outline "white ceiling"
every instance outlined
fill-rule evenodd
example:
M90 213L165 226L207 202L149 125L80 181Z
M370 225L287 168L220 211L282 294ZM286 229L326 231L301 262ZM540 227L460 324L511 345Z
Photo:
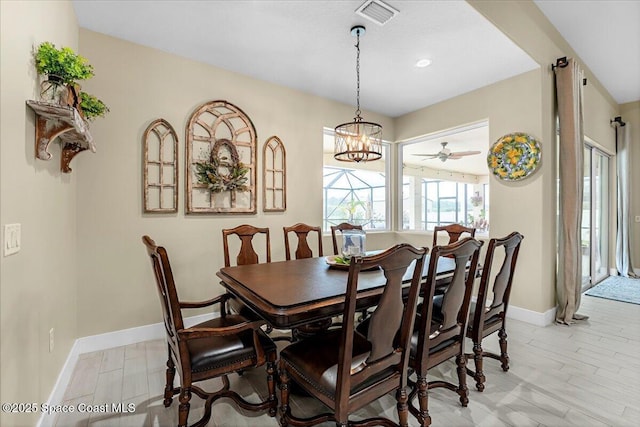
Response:
M211 1L74 0L73 4L81 27L243 74L355 106L355 40L349 29L356 24L364 24L368 30L361 40L361 107L393 118L536 68L538 64L464 1L421 1L387 0L400 13L382 27L354 13L365 0ZM640 1L578 1L534 0L618 103L640 100ZM440 169L486 174L485 154L489 144L487 131L475 131L433 138L407 149L405 161ZM443 163L438 160L424 160L410 155L410 151L437 152L443 140L447 140L452 151L479 150L484 154ZM432 66L416 69L415 62L423 57L432 60Z
M387 0L388 4L399 10L399 14L382 27L354 13L365 0L329 1L120 1L76 0L74 6L81 27L110 35L267 81L297 89L352 105L356 103L355 39L349 32L353 25L364 24L368 30L361 40L361 105L363 109L395 117L536 68L538 64L464 1L407 1ZM433 60L432 66L420 69L413 66L421 57Z
M582 0L564 1L534 0L537 5L603 85L619 104L640 100L640 1L634 0L580 1Z
M489 133L488 122L468 126L463 129L452 129L424 137L417 138L415 142L402 144L402 161L405 166L416 169L425 168L476 175L488 175L486 159L489 148ZM448 142L447 146L452 152L471 151L479 150L481 154L466 156L460 159L449 159L443 162L437 158L433 159L426 159L414 154L427 154L438 153L442 148L441 142Z

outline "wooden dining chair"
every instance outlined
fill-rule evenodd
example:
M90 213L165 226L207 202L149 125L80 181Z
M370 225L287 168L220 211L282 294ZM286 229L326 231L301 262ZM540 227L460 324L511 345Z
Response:
M308 224L298 223L289 227L283 227L285 246L285 254L286 260L291 260L291 248L289 238L290 233L294 233L297 237L297 246L295 252L295 259L309 258L314 257L313 250L310 248L308 240L310 233L317 233L318 246L316 256L323 256L322 239L322 231L320 227L307 225Z
M269 228L263 228L255 227L251 225L244 224L234 228L222 230L224 253L224 259L225 267L231 267L229 248L229 236L235 235L241 240L241 246L238 254L236 258L236 265L242 265L255 264L259 263L259 257L254 248L253 244L253 240L256 235L260 234L264 235L266 244L265 251L266 263L271 262L271 252Z
M347 230L362 230L362 225L356 225L348 223L342 223L331 227L331 231L333 247L334 255L340 255L336 232L339 231L341 232Z
M509 371L509 360L507 349L506 316L515 268L521 243L524 237L519 232L514 232L503 238L492 238L489 242L486 254L476 303L471 305L468 328L466 334L473 342L473 354L467 354L467 359L473 357L475 366L475 372L467 369L468 374L475 378L477 390L481 392L485 389L484 383L486 379L483 370L483 357L489 357L500 361L503 371ZM504 254L499 270L492 283L491 292L493 296L491 303L487 306L491 272L495 254L498 248L504 248ZM500 350L500 355L484 351L482 347L482 339L498 331Z
M271 256L270 235L269 228L262 228L244 224L234 228L228 229L222 229L224 257L224 261L225 267L231 267L231 258L229 246L229 237L234 235L238 237L240 241L240 248L236 258L236 265L245 265L258 264L260 259L253 245L253 239L258 235L264 235L265 245L264 259L267 263L271 262ZM230 297L228 304L232 309L235 312L253 320L259 320L258 316L249 308L236 298ZM272 327L267 324L266 329L269 334L272 330Z
M469 237L475 237L476 228L471 227L467 227L460 224L450 224L443 226L435 226L433 233L433 240L432 247L438 246L438 232L446 232L448 236L448 244L450 244L458 241L463 234L465 233L469 234Z
M281 425L309 426L328 421L335 422L337 426L353 425L349 422L349 414L391 392L396 392L399 426L408 426L407 391L407 371L409 342L414 321L424 259L428 249L424 248L419 249L406 244L400 244L374 256L354 258L349 268L343 314L344 324L341 329L332 330L312 340L304 340L293 343L281 351L279 364L281 399ZM369 334L363 335L354 330L354 316L356 308L358 280L361 271L379 265L386 280L378 305L371 315ZM305 419L294 416L289 405L289 390L291 378L300 387L327 406L332 412ZM403 298L403 276L413 262L415 265L406 304ZM377 417L357 422L359 426L397 425L389 419Z
M274 376L277 351L276 344L259 328L264 322L251 321L239 315L228 314L225 306L229 295L224 294L203 302L185 302L179 300L166 248L158 246L149 236L143 236L142 240L151 259L151 263L162 308L168 348L168 355L163 405L168 408L172 403L174 394L179 394L179 427L187 427L192 392L205 400L205 409L203 417L191 426L205 426L211 415L211 406L217 399L225 397L232 399L241 408L254 411L268 410L269 415L274 417L277 410L277 399L275 393L275 380ZM266 363L268 394L267 400L256 404L247 402L239 395L230 389L228 375L249 368L260 367ZM188 328L184 326L182 310L205 307L219 304L220 316ZM222 388L214 392L207 392L193 383L219 377L222 379ZM180 378L180 387L174 389L174 378L177 370Z
M465 335L473 286L479 255L483 242L468 237L446 246L435 246L430 255L427 278L423 286L423 303L417 317L411 341L410 366L416 373L417 379L413 386L409 401L410 412L417 418L421 426L428 426L431 422L428 410L428 390L441 387L454 391L458 394L462 406L468 406L468 389L466 383L466 357L464 351ZM453 256L455 267L451 281L443 294L435 297L437 267L439 258ZM457 367L458 385L443 380L427 382L427 371L452 358L454 356ZM412 399L418 395L419 410L412 403Z
M443 226L434 226L432 248L438 245L438 232L447 232L448 242L447 244L451 244L457 242L463 234L467 234L471 237L475 237L476 228L468 227L459 224L450 224ZM440 280L440 286L436 288L435 293L437 295L441 294L448 283L448 279ZM450 258L453 256L447 256Z
M320 227L307 225L308 224L298 223L289 227L283 227L285 246L285 254L286 260L291 260L291 247L289 239L289 235L294 232L297 237L297 246L294 254L296 259L313 258L314 254L309 244L308 238L310 233L317 234L318 245L317 250L317 256L323 256L322 237L322 231ZM296 327L292 331L292 340L296 340L314 337L320 333L324 333L333 323L332 319L325 319Z

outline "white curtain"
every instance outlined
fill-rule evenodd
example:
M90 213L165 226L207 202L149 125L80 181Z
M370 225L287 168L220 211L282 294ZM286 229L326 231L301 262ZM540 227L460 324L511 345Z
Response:
M572 57L566 64L555 67L559 128L559 203L560 207L559 230L558 267L556 287L557 303L556 322L568 325L588 317L577 313L580 304L582 280L581 232L584 170L584 145L582 89L584 74Z
M619 275L626 277L639 277L633 273L632 259L630 239L630 187L629 154L629 133L630 126L627 124L623 126L619 121L613 121L616 133L617 153L617 227L616 252L616 265Z

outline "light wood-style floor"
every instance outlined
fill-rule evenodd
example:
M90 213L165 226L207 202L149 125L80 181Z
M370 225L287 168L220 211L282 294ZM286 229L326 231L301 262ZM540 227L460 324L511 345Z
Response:
M444 389L433 390L430 394L430 412L434 426L582 426L637 426L640 415L640 306L583 295L580 313L591 316L589 320L572 326L552 325L544 328L513 320L508 325L511 370L507 373L502 372L497 361L485 360L486 390L482 393L477 392L470 377L470 402L467 408L461 407L456 394ZM135 403L135 412L129 414L99 413L60 414L55 426L175 426L177 422L177 396L170 408L163 408L162 399L165 377L166 347L162 339L81 355L65 395L65 404L110 405L114 403ZM277 420L264 415L242 412L223 399L213 404L213 414L208 426L278 426ZM243 377L231 376L231 386L248 399L264 398L266 394L266 376L263 368L246 373ZM386 396L353 416L354 420L377 412L397 421L394 396ZM312 399L293 396L292 409L295 414L311 416L323 407ZM202 400L193 395L190 420L193 424L202 414ZM454 366L452 361L433 371L433 376L455 377ZM498 350L496 334L483 343L486 349ZM212 391L219 383L217 379L203 384ZM413 426L416 419L409 419Z

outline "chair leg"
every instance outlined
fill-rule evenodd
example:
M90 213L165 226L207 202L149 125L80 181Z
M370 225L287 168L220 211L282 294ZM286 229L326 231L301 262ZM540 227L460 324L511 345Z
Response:
M468 396L468 389L466 383L466 358L464 354L459 354L456 358L457 371L459 386L457 391L460 397L461 406L466 407L469 401Z
M399 420L399 427L409 427L408 420L408 396L406 391L406 387L401 387L396 391L397 408Z
M507 372L509 369L509 359L507 351L507 334L504 327L499 330L498 336L499 334L499 343L501 351L500 360L503 371Z
M275 417L277 413L277 399L275 389L275 361L268 361L266 365L267 376L268 394L268 400L270 404L268 411L269 417Z
M284 363L281 362L279 367L280 371L279 374L280 382L279 386L281 394L280 419L280 425L284 427L288 426L288 418L290 409L289 406L289 379Z
M164 399L163 403L165 407L169 407L172 403L173 399L173 388L175 373L176 372L175 365L171 356L171 351L168 345L168 359L166 364L167 368L166 373L166 384L164 392Z
M418 375L418 377L416 385L418 389L418 397L420 409L418 422L419 420L421 427L426 427L431 425L431 418L429 414L428 407L428 384L425 376Z
M188 427L188 418L190 406L191 392L190 387L184 387L184 385L181 389L179 399L180 404L179 407L179 420L178 427Z
M485 388L484 384L485 380L485 376L483 372L483 351L481 346L481 342L474 342L473 348L475 369L474 378L476 382L476 387L478 391L482 392Z

